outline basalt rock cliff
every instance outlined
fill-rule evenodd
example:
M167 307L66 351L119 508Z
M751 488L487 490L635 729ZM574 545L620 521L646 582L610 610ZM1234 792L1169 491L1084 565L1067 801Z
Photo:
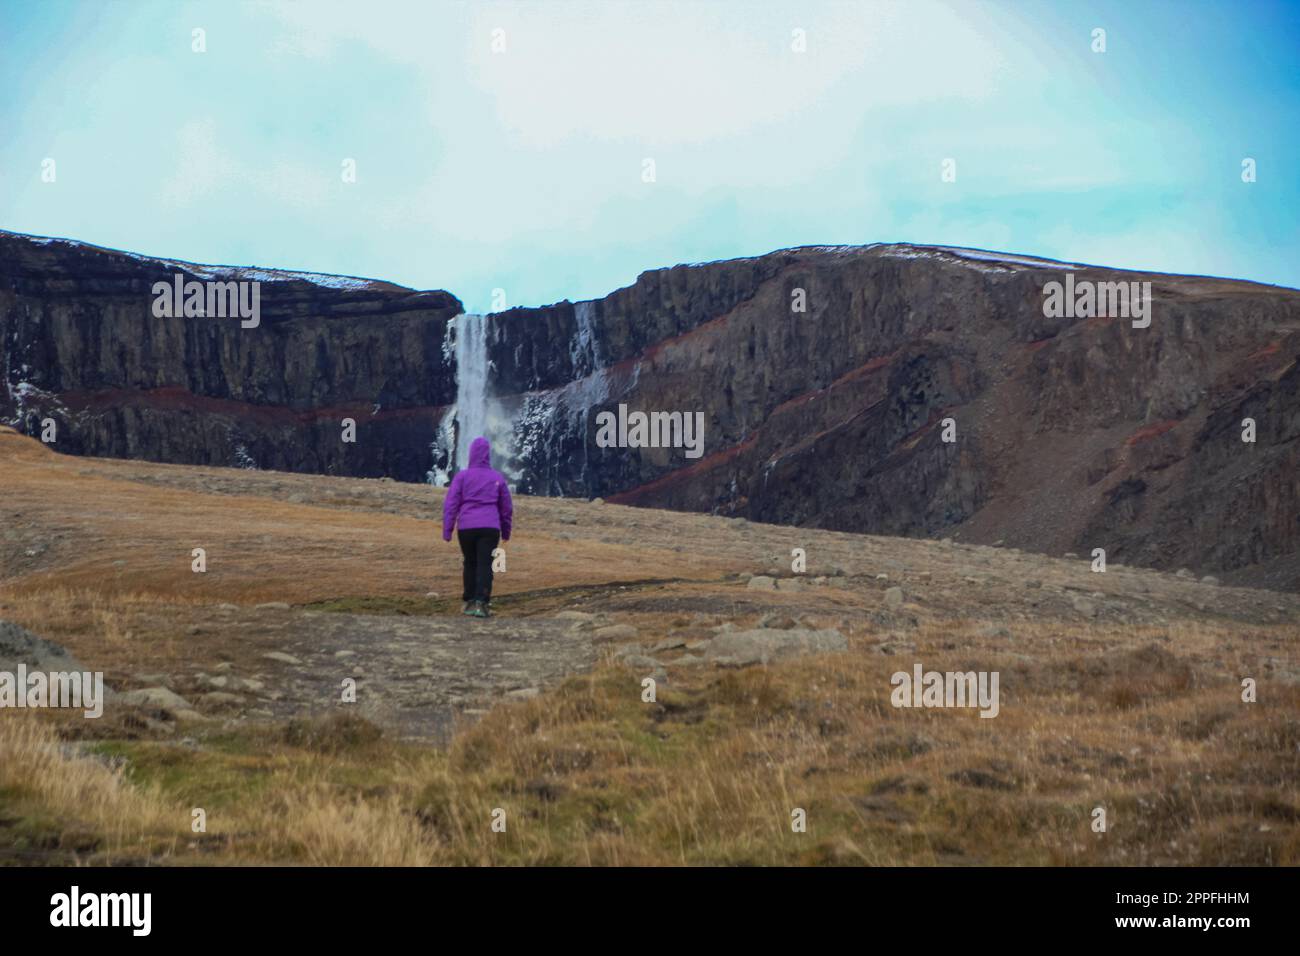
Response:
M466 346L456 325L484 321L485 394L459 397L491 405L490 434L521 491L726 514L764 522L991 543L1059 554L1105 548L1107 561L1216 574L1227 582L1300 588L1300 291L1222 279L1138 273L966 250L900 245L798 248L752 258L650 271L603 299L452 320L462 309L454 296L366 280L173 263L71 243L0 233L0 337L4 350L0 418L35 436L43 419L55 420L59 452L418 480L444 477L454 459L458 358ZM262 323L248 330L233 318L154 318L150 288L178 273L197 279L259 279ZM631 410L705 413L704 454L689 460L679 448L599 448L595 413L621 405ZM1044 285L1071 273L1082 282L1151 282L1150 326L1139 329L1126 317L1051 318L1044 314ZM340 439L345 417L358 423L355 443ZM1244 419L1253 420L1254 441L1243 441Z

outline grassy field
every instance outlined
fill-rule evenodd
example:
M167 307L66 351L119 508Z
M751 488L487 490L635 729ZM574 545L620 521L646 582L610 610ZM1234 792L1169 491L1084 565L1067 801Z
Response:
M0 861L13 864L375 864L1295 865L1300 862L1300 699L1295 596L1220 587L1132 568L1091 575L1087 563L988 548L806 531L568 501L524 499L496 620L475 623L455 613L456 566L435 532L441 492L387 483L64 458L10 434L0 434L0 464L8 481L0 615L62 645L120 690L163 684L195 702L190 714L112 704L98 722L67 714L0 710ZM330 662L354 649L368 674L415 674L411 681L372 678L374 695L445 692L454 725L446 736L422 738L383 712L314 695L337 676ZM997 670L1002 681L999 716L982 720L974 709L905 709L891 705L891 675L920 661L927 670ZM732 630L836 628L848 649L744 667L713 662L709 643ZM515 655L545 639L574 658L566 674L541 674L541 660ZM412 648L459 662L480 653L470 672L418 667ZM782 561L794 546L808 549L809 572L797 588ZM290 648L302 667L266 673L265 653ZM241 694L208 693L215 673L245 676ZM784 572L778 590L748 588L745 573ZM207 547L212 571L190 572L190 547ZM1242 702L1242 677L1258 680L1258 702ZM655 701L643 700L643 680L655 673Z

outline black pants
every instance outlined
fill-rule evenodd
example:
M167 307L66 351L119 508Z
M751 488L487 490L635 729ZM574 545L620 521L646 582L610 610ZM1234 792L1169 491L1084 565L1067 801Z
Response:
M489 602L491 597L493 577L492 565L493 561L492 553L499 545L500 530L493 528L477 528L458 531L458 538L463 557L463 600Z

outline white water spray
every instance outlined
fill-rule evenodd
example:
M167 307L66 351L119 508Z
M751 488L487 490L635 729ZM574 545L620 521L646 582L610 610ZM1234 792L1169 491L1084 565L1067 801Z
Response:
M459 470L468 466L469 447L474 438L488 434L489 416L487 385L489 363L487 355L487 321L484 315L462 314L452 320L455 327L455 353L457 373L456 428L456 465Z
M488 358L488 315L460 314L448 323L442 346L444 361L456 369L456 402L446 412L430 450L435 464L426 475L429 482L443 487L450 482L453 472L467 467L469 444L481 434L492 443L492 463L512 485L522 480L525 464L536 464L539 449L545 461L545 447L575 433L582 437L590 409L608 400L611 389L609 368L604 368L602 350L596 334L596 303L580 302L575 304L575 328L568 345L573 378L561 387L523 395L496 397L490 394L491 364ZM583 459L588 454L586 438L580 438Z
M570 344L570 353L574 371L574 379L569 388L566 400L575 413L582 414L608 398L607 370L601 367L601 351L595 333L595 314L594 301L577 302L574 307L576 327L574 337ZM585 376L581 374L583 370L587 372Z

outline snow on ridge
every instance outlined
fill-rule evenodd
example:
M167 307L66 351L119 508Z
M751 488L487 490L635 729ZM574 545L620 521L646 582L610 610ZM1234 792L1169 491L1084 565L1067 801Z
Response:
M965 260L974 268L982 272L1012 275L1025 268L1063 270L1088 268L1077 264L1030 256L961 247L937 246L900 243L883 246L881 254L891 258L944 260L953 257Z
M380 287L405 288L386 281L350 276L289 270L277 270L251 267L200 264L108 248L77 240L55 237L45 237L19 233L7 233L41 246L58 245L104 252L124 256L142 263L155 264L170 270L184 272L203 280L237 280L269 282L303 281L325 288L349 291L357 291Z
M1016 254L1002 253L970 248L940 246L935 248L965 258L1004 264L1054 268L1061 267L1073 269L1085 268L1078 264L1043 258Z
M128 253L123 253L139 261L159 264L171 270L186 272L201 279L223 281L239 280L244 281L273 282L304 281L325 288L358 291L392 284L380 281L356 277L286 270L273 270L256 267L224 266L211 266Z

